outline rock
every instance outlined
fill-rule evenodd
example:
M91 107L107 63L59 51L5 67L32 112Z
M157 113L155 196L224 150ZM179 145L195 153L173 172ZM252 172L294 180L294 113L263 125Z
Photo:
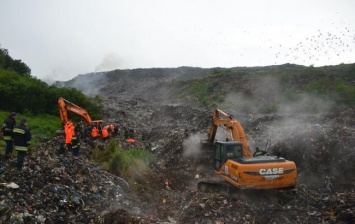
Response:
M206 205L204 203L200 203L199 205L201 208L205 208Z
M0 184L8 188L12 188L15 189L19 188L19 187L16 183L12 182L8 183L2 183Z

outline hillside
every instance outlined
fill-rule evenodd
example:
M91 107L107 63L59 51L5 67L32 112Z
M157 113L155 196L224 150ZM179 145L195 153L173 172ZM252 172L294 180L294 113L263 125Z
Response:
M157 160L158 177L163 181L163 174L175 183L173 192L162 191L152 183L148 183L149 193L145 189L137 190L142 200L149 203L158 213L147 212L156 220L183 223L206 223L210 220L225 223L245 222L258 223L293 223L295 219L300 223L354 222L353 206L355 180L353 176L355 156L353 149L355 136L354 110L355 84L355 64L321 67L317 68L286 64L287 65L249 68L219 68L205 69L195 68L119 70L103 73L81 75L68 82L60 84L78 88L90 95L94 91L104 99L105 110L104 115L105 120L117 122L120 126L134 129L138 136L147 135L150 143L146 148L152 151ZM298 167L298 187L293 191L258 193L257 197L247 192L240 192L231 197L222 192L218 194L204 194L196 191L196 183L202 180L218 181L213 175L211 167L211 152L198 150L196 143L203 139L209 128L212 107L218 107L234 115L244 125L252 151L258 146L264 148L269 138L271 142L270 152L281 155L288 159L295 161ZM218 135L223 139L227 134L222 132ZM235 207L240 212L235 215Z
M82 142L82 153L79 158L73 158L69 152L59 153L60 144L64 141L59 137L46 140L31 152L23 173L19 173L12 167L11 162L0 157L4 172L1 179L5 187L1 188L3 196L0 206L0 217L4 222L37 223L233 223L355 223L355 188L354 169L355 121L354 96L355 64L316 68L293 65L286 65L250 68L217 68L207 69L183 67L174 69L149 69L119 70L103 73L80 75L72 80L56 85L79 88L86 94L98 94L103 100L102 117L105 122L115 124L119 129L119 135L108 142L99 140ZM264 148L270 138L270 152L296 162L298 171L297 187L292 190L247 191L227 187L219 192L205 193L197 191L197 183L201 181L224 183L212 172L213 156L211 150L201 148L200 144L210 129L212 108L217 106L233 115L243 124L252 153L256 147ZM128 144L124 137L125 129L134 129L135 145ZM217 134L218 139L224 139L230 134L220 130ZM164 179L171 181L171 189L164 188ZM11 182L18 184L20 188L11 189ZM48 208L43 208L42 203L48 203ZM10 210L16 206L16 213Z
M207 69L186 67L174 68L119 70L103 73L93 73L79 76L67 82L57 83L57 85L77 88L88 94L98 94L113 103L117 100L141 100L149 103L166 104L182 103L197 106L213 106L229 103L228 99L242 98L256 104L261 104L256 108L266 112L275 110L282 103L301 100L305 93L323 98L333 98L330 100L347 105L354 105L355 85L355 64L319 67L307 67L289 64L263 67L215 68ZM266 101L262 98L265 94L270 98Z

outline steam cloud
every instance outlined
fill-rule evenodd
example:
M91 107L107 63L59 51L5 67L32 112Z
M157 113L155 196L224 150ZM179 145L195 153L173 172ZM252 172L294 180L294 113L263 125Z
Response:
M120 64L121 59L116 54L111 52L107 54L99 65L95 67L95 72L98 72L111 71L119 68L121 63Z
M201 140L203 140L201 134L193 134L184 140L183 145L183 153L184 157L193 159L198 158L202 151L201 146Z
M248 89L243 92L237 92L228 94L220 107L235 116L247 128L246 133L253 152L256 146L264 149L267 140L271 139L271 155L280 151L282 156L288 159L295 161L299 169L299 181L315 187L319 187L324 186L326 175L332 175L339 180L345 175L338 175L336 174L349 172L351 166L339 166L339 164L351 164L350 159L354 157L352 149L349 145L351 141L351 137L345 137L337 133L340 131L346 132L349 128L349 124L338 123L328 118L330 116L339 116L334 110L336 103L336 99L324 98L310 94L305 94L299 95L293 100L288 100L283 97L278 78L276 77L265 77L259 81L246 85ZM340 136L344 141L338 140Z
M58 79L59 76L57 71L53 70L50 74L48 74L42 78L40 79L45 82L49 85L51 85L55 83Z

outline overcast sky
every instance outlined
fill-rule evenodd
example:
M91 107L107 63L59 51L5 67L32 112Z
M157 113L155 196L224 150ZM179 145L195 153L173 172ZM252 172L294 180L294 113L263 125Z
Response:
M193 0L36 0L0 0L0 43L2 48L7 48L12 56L22 60L30 66L33 75L43 79L67 80L77 75L97 71L133 68L193 66L204 67L217 67L254 66L290 63L319 66L355 62L355 1L350 0Z

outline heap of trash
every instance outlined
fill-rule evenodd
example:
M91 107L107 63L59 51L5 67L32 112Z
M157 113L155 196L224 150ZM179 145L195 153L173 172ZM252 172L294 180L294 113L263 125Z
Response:
M54 139L43 144L35 150L31 151L27 157L27 162L22 170L17 170L15 166L16 157L7 161L1 156L0 197L0 223L105 223L105 218L107 214L121 210L126 210L130 211L130 215L125 215L129 217L132 215L140 216L141 212L136 199L126 181L101 169L94 163L89 160L85 157L73 157L69 151L59 155L57 151L58 145L58 141ZM87 149L84 143L82 150Z

